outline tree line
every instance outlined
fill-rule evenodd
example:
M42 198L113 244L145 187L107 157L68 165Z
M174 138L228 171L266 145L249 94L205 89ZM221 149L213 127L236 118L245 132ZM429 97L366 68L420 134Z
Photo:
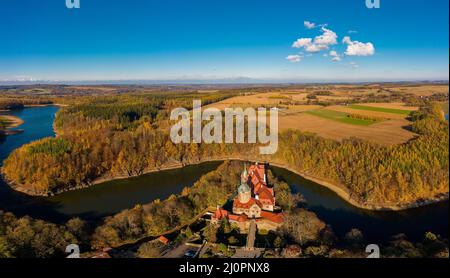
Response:
M128 242L132 242L144 237L153 236L157 236L189 221L196 215L210 207L222 206L231 203L240 181L240 177L243 167L243 163L235 161L225 161L215 170L204 175L191 187L185 187L179 195L172 195L168 198L164 200L156 200L148 204L138 205L131 209L125 210L105 219L103 224L98 227L92 237L92 248L101 248L121 245ZM277 197L277 205L281 206L286 212L295 209L302 198L297 194L292 194L289 186L285 183L276 179L269 169L268 176L271 186L273 186Z
M156 200L148 204L139 205L106 218L95 230L84 221L78 218L74 218L65 223L59 225L26 217L17 218L13 214L0 211L0 258L47 258L67 256L65 249L67 245L75 243L80 245L82 252L123 245L143 238L156 236L190 221L199 212L208 207L227 203L232 199L239 183L243 164L235 161L227 161L211 172L204 175L191 187L187 187L178 195L172 195L164 200ZM270 184L274 186L278 205L283 207L285 220L278 230L265 235L270 241L271 246L263 253L263 257L365 257L364 248L367 244L361 231L352 228L343 238L338 238L334 235L333 230L314 213L303 208L302 197L291 192L287 184L276 179L269 169L268 174ZM382 255L390 257L448 257L448 240L428 232L422 242L415 243L409 242L405 235L393 236L391 241L382 245ZM223 220L220 225L208 225L201 231L202 237L213 243L217 243L217 250L213 252L207 251L204 257L213 256L219 252L225 255L233 255L226 245L243 245L246 238L239 235L234 224ZM136 255L140 257L158 257L162 249L155 241L147 241L139 247ZM193 235L188 225L179 232L177 239L181 236L187 238Z
M288 130L279 134L279 148L276 154L269 156L259 156L258 147L253 144L173 144L168 136L171 123L168 119L168 111L174 107L190 107L194 98L202 97L203 103L218 101L225 96L218 94L195 94L187 93L183 95L158 97L127 95L110 98L97 98L60 110L54 123L59 137L43 139L26 145L12 152L4 164L3 172L12 185L27 189L28 193L39 195L55 193L90 183L100 177L133 176L175 164L188 164L213 159L237 158L245 160L255 160L279 163L306 174L338 185L348 192L354 200L362 204L392 206L410 204L420 199L429 199L448 192L448 123L444 120L440 105L429 102L411 116L411 129L420 136L402 145L384 146L354 138L339 142L296 130Z
M74 218L70 220L65 224L59 225L40 220L33 219L27 216L18 218L11 213L0 211L0 258L43 258L64 257L68 255L64 251L69 244L78 244L83 248L89 247L89 236L91 232L86 222L78 218Z

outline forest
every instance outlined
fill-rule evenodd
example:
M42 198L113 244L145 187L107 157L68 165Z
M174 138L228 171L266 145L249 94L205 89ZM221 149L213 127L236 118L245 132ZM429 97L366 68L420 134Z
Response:
M0 110L13 110L22 109L27 105L45 105L53 103L50 99L46 98L34 97L9 97L1 96L0 94Z
M192 187L186 187L180 194L171 196L164 200L156 200L148 204L136 205L133 209L128 209L106 218L96 227L78 218L71 219L65 223L55 224L31 218L27 216L19 218L10 213L0 211L0 258L59 258L67 256L64 249L68 244L78 243L82 252L89 256L90 252L108 247L118 247L144 239L143 243L139 243L136 253L136 257L151 258L160 256L162 246L151 239L162 233L190 222L191 218L206 207L226 203L232 198L240 179L243 163L234 161L226 161L215 170L202 176ZM272 246L264 251L263 258L291 257L300 257L363 258L367 256L363 249L368 243L361 231L354 228L341 237L337 237L330 226L318 218L316 214L305 209L305 200L301 195L292 193L288 185L276 179L269 170L268 179L275 189L278 204L283 207L285 221L279 229L265 236L272 239ZM381 246L383 257L448 257L448 240L427 231L422 241L410 242L405 234L395 235ZM207 250L203 257L213 257L220 253L224 256L232 255L227 246L229 245L244 244L234 225L226 220L219 225L207 225L201 232L202 236L210 242L215 243L218 250ZM193 234L188 225L179 231L177 237L174 241L175 246Z
M73 243L78 244L84 248L89 245L89 239L91 232L86 222L78 218L73 218L63 225L59 225L39 220L33 219L27 216L18 218L11 213L0 211L0 258L43 258L66 257L65 250L66 246Z
M92 241L92 247L98 248L121 245L130 241L134 241L145 236L156 236L189 221L198 213L209 207L224 204L235 190L242 170L242 164L235 162L226 162L213 171L203 176L190 188L184 188L180 195L173 195L165 200L156 200L148 204L142 205L138 205L131 209L123 211L111 217L106 218L103 225L99 226L95 231Z
M227 205L234 196L242 169L242 162L226 161L215 170L202 176L192 187L187 187L178 195L173 195L165 200L156 200L149 204L139 205L132 209L125 210L105 219L101 225L97 227L92 235L91 247L95 249L101 249L109 247L115 248L140 241L135 256L143 258L156 258L160 256L163 246L152 239L163 233L190 222L194 216L208 207L213 207L219 204ZM313 212L306 209L306 200L299 194L293 194L288 184L275 178L269 169L268 179L274 188L278 204L283 208L284 222L277 230L267 233L262 230L258 232L263 237L269 239L270 244L263 254L264 258L293 257L365 258L367 255L364 251L368 242L360 230L353 228L341 237L335 235L332 228L323 221ZM393 235L391 239L381 245L383 257L448 257L448 239L427 231L423 237L422 241L410 242L405 234ZM238 226L225 220L218 224L208 223L199 232L203 238L214 245L213 250L206 250L202 258L233 256L233 250L229 246L245 246L245 235L240 234ZM194 235L189 225L179 230L172 243L175 247Z
M156 200L148 204L138 205L131 209L123 211L113 216L106 218L103 224L96 229L93 236L92 245L95 248L100 248L112 246L118 246L131 241L132 242L142 237L157 236L163 233L190 221L194 216L211 207L221 206L227 204L233 197L240 180L240 175L244 166L241 162L231 161L226 161L215 170L203 176L191 187L185 187L179 195L173 195L165 200ZM286 183L276 180L269 170L268 177L275 189L278 204L287 211L296 206L301 199L298 195L291 194L290 188Z
M56 138L47 138L25 145L11 153L1 170L12 187L32 195L46 195L53 194L93 183L99 178L112 178L120 176L133 176L172 165L185 165L213 159L236 159L265 161L280 164L305 174L334 184L342 188L359 204L377 207L408 206L419 200L427 200L448 194L448 123L444 120L440 106L431 101L420 99L421 109L411 115L411 129L420 136L406 143L388 147L354 138L339 142L295 130L287 130L279 134L279 148L276 154L268 156L259 155L258 148L253 144L173 144L169 137L169 128L172 124L168 119L169 111L176 107L191 107L193 99L201 99L204 105L241 93L238 90L225 93L175 93L127 94L111 96L82 96L58 112L55 120Z

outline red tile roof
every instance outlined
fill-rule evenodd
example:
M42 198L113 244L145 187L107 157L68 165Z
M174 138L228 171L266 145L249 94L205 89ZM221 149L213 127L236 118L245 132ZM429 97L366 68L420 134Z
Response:
M259 200L264 203L269 203L273 205L275 204L275 199L273 195L272 190L271 190L266 186L262 187L257 193L259 196Z
M213 217L219 220L223 218L228 216L228 211L222 208L217 208L217 209L214 214Z
M281 213L274 213L265 211L261 211L261 217L269 220L276 223L282 223L283 221L283 214Z
M264 180L265 174L265 165L263 164L254 164L256 165L251 165L249 169L250 183L251 186L255 195L259 195L259 200L264 201L262 202L267 202L273 205L275 204L274 193L272 188L267 187L267 181Z
M253 164L255 165L251 165L249 169L249 174L252 178L252 181L255 176L256 178L256 179L262 182L264 181L265 169L265 165L263 164Z
M243 214L240 215L230 214L228 215L228 219L232 221L243 222L247 221L248 219L247 215Z
M247 209L251 207L252 205L256 204L260 207L262 207L262 203L254 198L250 198L250 200L246 203L245 204L240 202L238 198L235 198L233 201L233 207L235 207Z
M162 236L161 235L158 239L159 241L166 245L170 242L169 241L166 237Z
M238 198L233 199L233 208L248 209L255 204L259 206L262 209L263 204L267 205L275 205L275 198L273 188L269 188L265 179L265 164L254 164L249 167L248 175L248 179L249 185L252 189L253 193L256 196L251 198L248 202L244 204L240 202ZM282 214L264 211L262 210L261 213L261 217L277 223L283 222ZM231 220L238 221L246 221L248 217L244 214L238 216L226 212L226 217ZM218 210L216 213L216 218L224 217L225 213Z

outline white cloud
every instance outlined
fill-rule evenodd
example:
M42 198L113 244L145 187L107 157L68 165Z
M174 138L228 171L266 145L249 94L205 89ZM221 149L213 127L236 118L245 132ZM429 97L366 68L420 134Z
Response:
M16 76L13 76L12 79L5 79L2 81L10 81L27 82L32 82L37 81L40 79L31 76L25 75L20 75Z
M329 49L329 46L337 44L337 39L338 37L335 32L324 27L321 28L322 34L323 35L316 36L314 39L310 38L301 38L296 40L292 45L292 47L297 48L304 48L305 51L311 53L315 53L320 52L320 51Z
M328 29L324 27L321 28L323 34L314 38L314 44L322 45L326 46L333 45L337 44L337 34L331 30Z
M355 68L359 68L359 65L358 64L354 62L350 62L349 64L354 68L357 69Z
M299 38L301 39L297 39L293 44L292 47L296 48L300 48L310 45L312 43L312 39L310 38Z
M333 50L329 52L329 56L333 57L332 58L331 61L336 62L340 61L342 60L341 55L340 55L334 50Z
M304 58L323 51L327 51L333 46L338 44L338 35L330 29L328 29L326 24L317 25L309 21L304 21L305 27L309 29L320 27L321 34L312 38L300 38L293 42L292 47L302 49L306 54L301 53L301 55L290 55L285 58L292 62L299 62ZM345 56L371 56L375 54L375 46L370 42L365 43L357 41L352 41L350 36L346 36L342 39L342 43L346 45L345 53L338 53L335 49L323 54L324 57L330 57L330 61L337 62L342 61ZM358 64L352 62L350 65L354 68L359 68ZM357 33L357 31L349 30L348 34Z
M348 34L353 34L358 33L358 31L354 30L350 30L349 29Z
M349 36L345 36L342 41L342 42L346 44L350 44L351 42L351 40Z
M346 36L347 37L344 37L342 43L347 44L347 48L345 54L348 56L369 56L374 55L375 51L374 45L372 43L368 42L369 43L364 43L357 41L352 41L350 37Z
M315 23L313 23L309 21L304 21L304 26L308 29L312 29L316 27Z
M289 61L293 63L297 63L300 62L302 57L299 55L289 55L285 58Z
M309 52L310 53L316 53L322 51L320 50L325 50L329 47L325 45L315 44L310 44L305 47L305 51Z

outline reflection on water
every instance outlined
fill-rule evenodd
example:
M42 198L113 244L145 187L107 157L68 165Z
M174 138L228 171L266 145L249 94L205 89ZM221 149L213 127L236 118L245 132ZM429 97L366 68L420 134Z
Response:
M109 215L134 206L137 204L143 204L148 203L156 199L163 199L167 198L172 194L179 194L185 186L191 186L203 175L216 169L221 163L219 162L207 162L199 165L187 166L182 168L151 173L137 177L111 181L89 187L85 189L67 192L51 197L47 198L47 201L58 204L58 211L63 214L70 215L80 215L87 214L91 217L97 218L105 215Z
M163 171L132 178L107 182L85 189L68 192L50 198L38 197L30 197L12 190L0 180L0 209L13 212L18 215L27 215L55 222L64 221L74 216L79 216L92 220L98 220L102 217L136 205L150 202L158 198L163 199L171 195L180 193L185 186L190 186L204 174L217 168L220 162L210 162L186 167L179 169ZM274 174L281 179L286 181L295 192L299 192L306 198L308 208L313 211L324 221L332 226L337 235L341 236L352 228L357 228L363 231L364 236L376 243L398 233L405 233L412 239L420 239L426 231L431 231L448 237L449 215L448 201L420 208L399 212L376 212L364 210L354 207L346 202L330 190L305 179L287 170L276 167L272 167ZM58 108L53 106L32 108L9 113L23 119L25 123L18 128L26 130L23 133L7 137L5 141L0 144L0 157L2 161L14 149L26 143L44 137L53 135L52 126L54 115Z
M308 209L312 210L324 221L332 226L337 235L343 235L352 228L357 228L361 230L366 237L374 240L387 238L398 233L406 233L410 239L421 239L426 231L432 231L448 237L449 229L449 205L448 201L419 208L396 212L392 211L370 211L357 208L346 202L335 193L329 189L307 180L296 174L284 169L275 167L270 167L275 175L289 184L294 191L302 194L306 199Z
M46 106L42 107L35 107L1 113L16 116L22 119L25 122L17 128L25 131L15 135L7 136L4 141L0 142L0 167L6 157L15 149L22 145L41 138L55 135L54 134L53 127L53 122L55 114L58 111L58 107L54 106ZM18 215L28 214L33 215L46 215L51 218L55 217L57 215L53 211L53 206L50 204L35 205L37 198L30 197L14 191L0 179L0 210L10 211L15 213Z
M6 112L2 112L2 114L12 115L21 118L25 123L14 129L21 129L25 132L18 134L5 137L5 141L0 143L0 164L8 156L11 151L28 142L42 138L54 135L53 126L54 115L58 111L58 107L54 106L46 106L42 107L35 107Z
M180 193L184 186L190 186L203 175L215 169L221 163L216 162L212 163L205 163L198 166L189 166L179 169L164 171L133 178L108 182L85 189L68 192L52 197L33 197L14 191L0 179L0 209L13 212L17 215L27 215L56 222L65 221L71 217L78 216L92 220L98 220L103 216L112 214L136 205L150 202L158 198L163 199L174 193ZM16 116L24 120L24 124L17 128L24 129L23 133L6 137L4 141L0 143L0 163L15 149L26 143L46 137L54 135L53 126L54 116L59 108L55 106L29 108L3 113Z

